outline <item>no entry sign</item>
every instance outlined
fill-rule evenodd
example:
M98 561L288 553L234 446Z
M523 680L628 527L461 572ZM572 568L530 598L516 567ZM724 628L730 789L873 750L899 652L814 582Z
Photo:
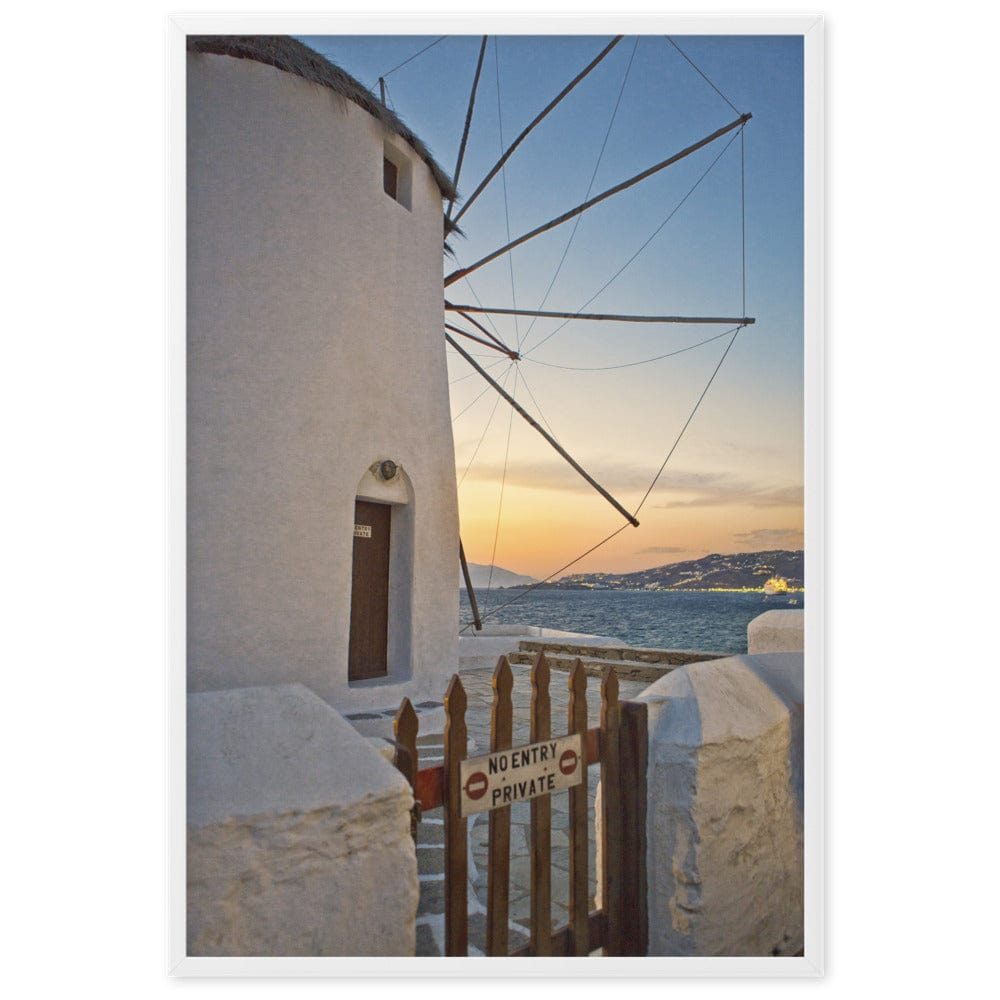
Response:
M460 761L461 813L462 817L514 804L582 783L586 770L580 733Z

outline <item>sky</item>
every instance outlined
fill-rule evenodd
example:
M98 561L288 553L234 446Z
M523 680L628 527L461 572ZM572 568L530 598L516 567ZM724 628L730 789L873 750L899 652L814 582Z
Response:
M578 557L627 522L451 349L447 349L462 538L468 560L542 578L578 572L627 572L717 553L803 547L803 53L799 36L626 36L527 138L463 217L443 274L468 265L514 238L685 148L749 112L749 123L651 177L448 286L444 294L452 303L576 312L755 317L732 342L732 326L642 324L480 316L479 320L522 355L518 364L466 340L461 342L602 486L640 520L577 561ZM299 37L376 92L385 78L388 104L424 142L447 173L453 176L482 36L344 36ZM458 188L468 197L517 135L613 38L606 35L490 37Z

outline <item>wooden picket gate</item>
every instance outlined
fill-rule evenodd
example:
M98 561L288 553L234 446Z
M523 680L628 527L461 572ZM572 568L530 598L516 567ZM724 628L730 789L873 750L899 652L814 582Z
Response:
M602 673L600 726L588 728L586 697L587 675L579 659L569 673L569 699L566 735L581 734L583 752L584 781L568 789L569 887L569 924L553 931L551 920L551 798L552 791L530 799L530 944L510 954L508 940L511 806L502 805L489 811L486 949L489 956L585 956L599 949L607 956L643 956L647 950L646 869L646 704L618 701L618 676L610 666ZM413 832L421 812L444 806L445 866L445 955L468 955L468 817L462 815L460 769L467 756L466 695L458 674L452 677L445 696L444 764L417 770L417 716L408 699L403 700L395 720L395 763L413 787L416 803ZM602 908L589 911L588 870L588 803L586 766L600 762ZM493 675L490 754L512 750L512 671L506 657L501 657ZM550 670L541 652L531 668L530 746L551 740Z

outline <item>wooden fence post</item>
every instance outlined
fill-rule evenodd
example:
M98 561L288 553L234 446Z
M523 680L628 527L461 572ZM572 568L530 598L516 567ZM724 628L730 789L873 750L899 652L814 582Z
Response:
M621 816L622 774L619 751L620 715L617 674L613 667L604 667L601 682L601 754L602 870L602 906L606 922L605 955L619 956L621 951L622 887L622 820Z
M460 763L467 755L467 731L465 717L467 697L459 677L456 673L450 681L444 697L446 719L444 733L444 815L446 890L445 897L445 956L468 956L468 861L467 856L468 822L460 813Z
M511 807L504 806L488 812L489 831L486 946L488 956L508 956L508 928ZM492 677L493 699L491 717L491 753L510 749L512 741L512 699L513 675L507 658L501 655Z
M622 705L620 743L622 775L625 779L622 784L622 898L628 902L623 908L621 942L622 954L629 956L646 956L648 952L648 923L646 850L648 727L648 709L646 703L625 701Z
M581 759L580 766L584 768L583 783L569 789L569 807L570 873L569 900L572 947L571 954L584 957L589 951L588 824L588 781L586 761ZM586 673L581 661L576 659L569 675L568 733L580 733L585 741L587 728Z
M552 952L551 894L551 795L544 795L531 801L530 810L531 864L530 873L530 921L532 954L536 956L549 956ZM535 659L531 672L530 740L532 744L551 738L551 702L549 690L550 672L544 653L540 652Z
M404 697L393 721L393 727L395 742L393 763L409 783L416 799L418 764L416 741L419 724L416 713L409 699ZM411 833L416 843L419 805L416 800L411 813Z

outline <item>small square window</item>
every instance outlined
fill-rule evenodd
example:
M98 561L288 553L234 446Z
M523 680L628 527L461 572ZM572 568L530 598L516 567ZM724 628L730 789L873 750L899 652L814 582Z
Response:
M412 178L412 165L409 157L401 150L387 140L383 146L383 188L386 194L397 203L407 209L411 210Z
M395 200L398 200L398 169L397 165L387 158L384 157L383 164L383 184L385 193Z

